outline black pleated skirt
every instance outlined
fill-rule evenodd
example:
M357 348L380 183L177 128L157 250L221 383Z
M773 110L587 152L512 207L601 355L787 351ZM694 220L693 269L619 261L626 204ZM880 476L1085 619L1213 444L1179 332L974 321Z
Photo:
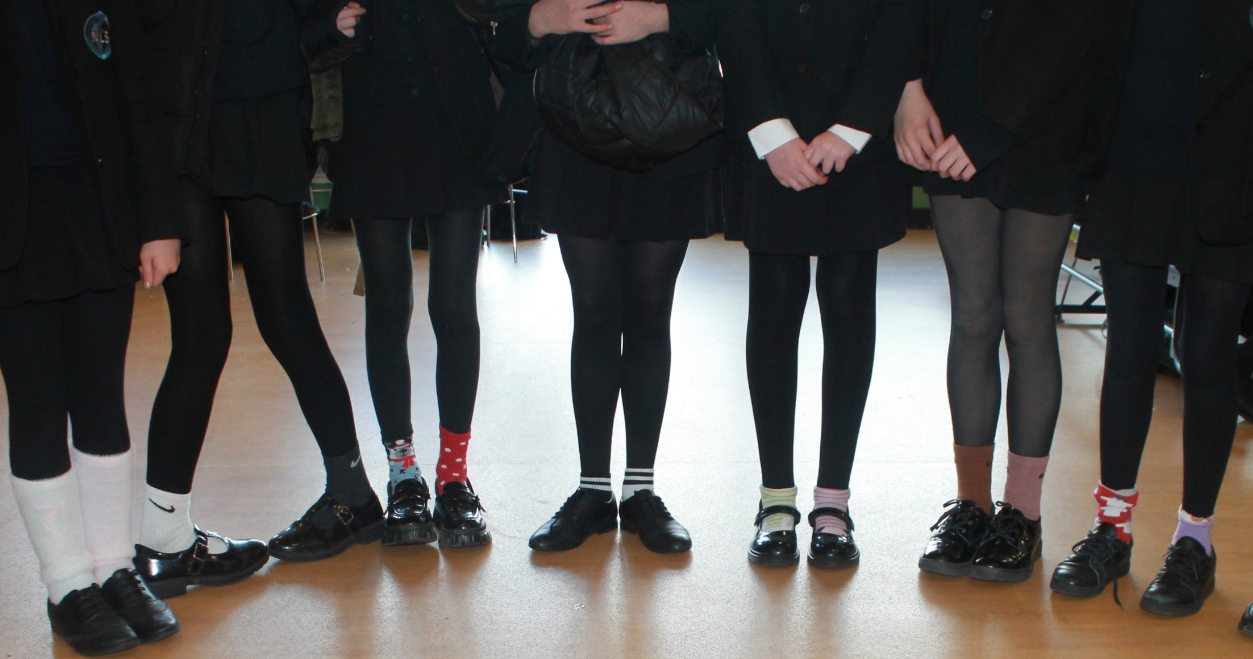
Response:
M218 101L214 103L209 133L210 156L206 179L214 195L223 198L247 198L258 196L283 204L298 203L309 199L313 169L305 129L309 122L301 106L301 90L294 90L265 98L236 101Z

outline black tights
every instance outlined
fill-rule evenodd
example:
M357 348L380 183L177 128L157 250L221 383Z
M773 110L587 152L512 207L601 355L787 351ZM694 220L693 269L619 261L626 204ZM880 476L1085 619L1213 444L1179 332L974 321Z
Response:
M827 255L818 258L816 288L823 328L822 421L818 487L847 490L873 368L875 342L877 250ZM776 489L794 487L793 458L799 339L810 286L810 257L750 253L750 286L746 357L750 394L754 411L763 486Z
M482 235L482 210L453 212L425 218L430 257L429 266L428 310L437 343L436 382L440 426L457 434L469 433L476 400L480 362L480 330L477 313L476 278ZM357 219L354 224L366 287L366 353L368 378L378 421L384 442L407 438L413 434L411 407L411 375L408 348L408 338L414 304L412 235L412 222L407 219Z
M953 196L932 196L932 208L937 235L949 277L952 312L947 378L955 442L967 448L994 444L1001 403L1000 343L1004 336L1010 367L1007 396L1009 450L1023 457L1043 457L1049 454L1060 409L1062 376L1055 315L1058 274L1073 224L1071 215L1051 216L1019 210L1002 210L983 199L965 199Z
M571 287L574 322L571 356L571 387L583 477L609 477L614 419L620 392L624 411L628 468L652 469L655 461L668 392L671 361L670 322L676 281L687 251L688 240L658 242L587 239L561 235L558 240Z
M1178 341L1184 393L1183 445L1184 449L1184 478L1183 509L1198 517L1212 516L1232 448L1237 420L1237 352L1241 317L1250 294L1250 286L1199 275L1185 276L1181 290L1183 301ZM1163 343L1163 303L1167 279L1167 269L1105 262L1102 266L1108 317L1108 339L1101 399L1100 441L1102 483L1115 490L1135 487L1153 410L1154 390Z
M124 401L124 369L134 301L134 287L125 286L110 292L89 292L64 301L28 303L0 310L0 372L3 376L8 397L10 462L13 475L24 480L46 480L67 473L71 466L67 440L67 417L72 426L74 448L92 455L114 455L128 451L130 444Z
M340 457L357 448L355 422L345 381L324 337L309 288L305 266L304 237L299 204L279 204L264 198L220 199L204 188L185 180L187 234L179 271L166 280L165 289L171 316L171 356L154 405L149 435L147 484L171 493L189 493L211 414L216 390L233 338L223 212L228 216L238 258L243 262L251 304L261 336L289 377L303 412L324 457Z

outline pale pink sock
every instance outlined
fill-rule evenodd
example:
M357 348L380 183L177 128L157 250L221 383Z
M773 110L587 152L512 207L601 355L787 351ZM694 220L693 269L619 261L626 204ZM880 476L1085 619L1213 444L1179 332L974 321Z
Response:
M849 489L836 489L815 487L814 491L815 509L827 507L834 508L847 512L850 493ZM845 522L841 519L832 515L819 515L815 521L815 533L827 533L835 535L846 535L850 532Z
M1007 476L1003 500L1022 512L1029 519L1037 521L1040 517L1040 512L1043 481L1049 460L1048 456L1034 458L1021 456L1011 452L1008 457Z

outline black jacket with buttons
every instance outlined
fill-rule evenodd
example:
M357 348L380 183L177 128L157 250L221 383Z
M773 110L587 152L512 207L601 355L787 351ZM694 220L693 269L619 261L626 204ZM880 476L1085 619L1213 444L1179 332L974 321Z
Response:
M1194 87L1191 154L1192 220L1204 242L1214 245L1239 245L1253 241L1253 10L1251 0L1202 0L1204 19L1200 70ZM1112 65L1101 70L1094 98L1097 110L1091 133L1094 167L1099 172L1101 159L1109 150L1131 38L1134 0L1106 0L1122 7L1107 42L1113 54Z
M150 91L148 66L152 60L145 46L143 30L148 14L133 0L60 0L46 3L52 30L65 74L64 82L87 157L96 163L96 185L115 252L123 269L137 268L140 245L151 240L178 238L181 233L171 152L153 129L160 113ZM28 178L23 132L20 66L8 12L0 12L0 129L0 270L12 268L21 257L27 236ZM84 25L99 11L108 18L112 54L103 60L90 50L84 40Z

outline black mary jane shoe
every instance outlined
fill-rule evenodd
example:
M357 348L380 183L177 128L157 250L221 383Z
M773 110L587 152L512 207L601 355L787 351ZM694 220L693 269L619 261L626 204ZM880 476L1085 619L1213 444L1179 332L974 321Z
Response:
M801 514L795 507L781 505L775 505L760 510L755 519L756 532L748 551L748 560L755 564L772 567L790 567L799 564L800 557L796 532L783 530L768 532L762 531L762 525L767 516L778 514L791 515L796 523L800 522Z
M1119 539L1116 525L1108 522L1099 522L1085 538L1073 546L1072 553L1055 568L1050 583L1051 590L1060 594L1077 597L1090 598L1100 595L1108 584L1114 583L1114 600L1121 606L1118 590L1118 579L1129 574L1132 549L1132 544Z
M543 524L531 537L529 543L530 548L537 551L563 551L573 549L581 545L593 535L615 531L618 526L618 507L611 493L598 490L580 488L570 496L553 517Z
M1253 603L1245 610L1237 629L1243 634L1250 637L1253 637Z
M385 516L382 540L382 546L395 546L428 544L436 540L437 536L430 508L430 491L425 480L420 477L388 484L388 503Z
M816 568L829 569L844 569L854 567L859 563L860 555L859 550L852 536L854 525L847 511L832 507L814 509L808 516L808 521L815 531L811 539L810 547L807 557L808 564ZM845 522L848 532L841 535L817 532L816 520L822 516L834 516Z
M621 504L619 511L622 531L639 536L646 549L656 553L679 553L689 551L692 546L692 540L687 530L670 514L663 501L653 491L646 489L637 492Z
M1026 581L1033 574L1035 562L1040 559L1042 550L1041 520L1029 520L1021 511L1006 503L999 501L1000 510L991 520L986 538L976 551L970 573L972 578L984 581L1011 583Z
M57 604L47 601L47 612L53 632L64 639L77 653L86 656L96 656L120 652L138 646L142 641L133 629L106 600L99 586L94 585L69 593Z
M136 545L135 569L152 592L161 599L167 599L185 594L189 586L223 586L240 582L255 573L269 561L269 553L266 543L259 540L234 540L195 527L196 539L192 546L181 552L159 552L142 545ZM209 554L208 544L211 537L225 543L226 551L216 554Z
M444 548L465 548L489 544L492 538L487 526L482 505L469 482L451 481L444 484L442 492L437 495L434 510L434 524L439 537L439 547Z
M1148 612L1166 616L1187 616L1199 612L1208 596L1213 592L1215 587L1216 553L1207 553L1203 545L1192 537L1183 537L1167 550L1163 567L1147 588L1140 602L1140 607Z
M947 509L930 529L933 533L930 537L918 564L920 569L927 572L947 576L968 576L972 568L972 563L976 552L986 536L991 516L972 500L951 500L944 504Z
M271 539L269 543L269 553L274 558L291 561L315 561L333 557L341 553L353 544L368 544L381 539L384 525L384 512L377 498L372 496L364 506L353 507L340 503L328 492L323 495L303 516Z
M128 624L143 644L164 640L180 630L180 624L166 603L154 595L135 570L127 568L118 570L101 586L101 591L106 601Z

